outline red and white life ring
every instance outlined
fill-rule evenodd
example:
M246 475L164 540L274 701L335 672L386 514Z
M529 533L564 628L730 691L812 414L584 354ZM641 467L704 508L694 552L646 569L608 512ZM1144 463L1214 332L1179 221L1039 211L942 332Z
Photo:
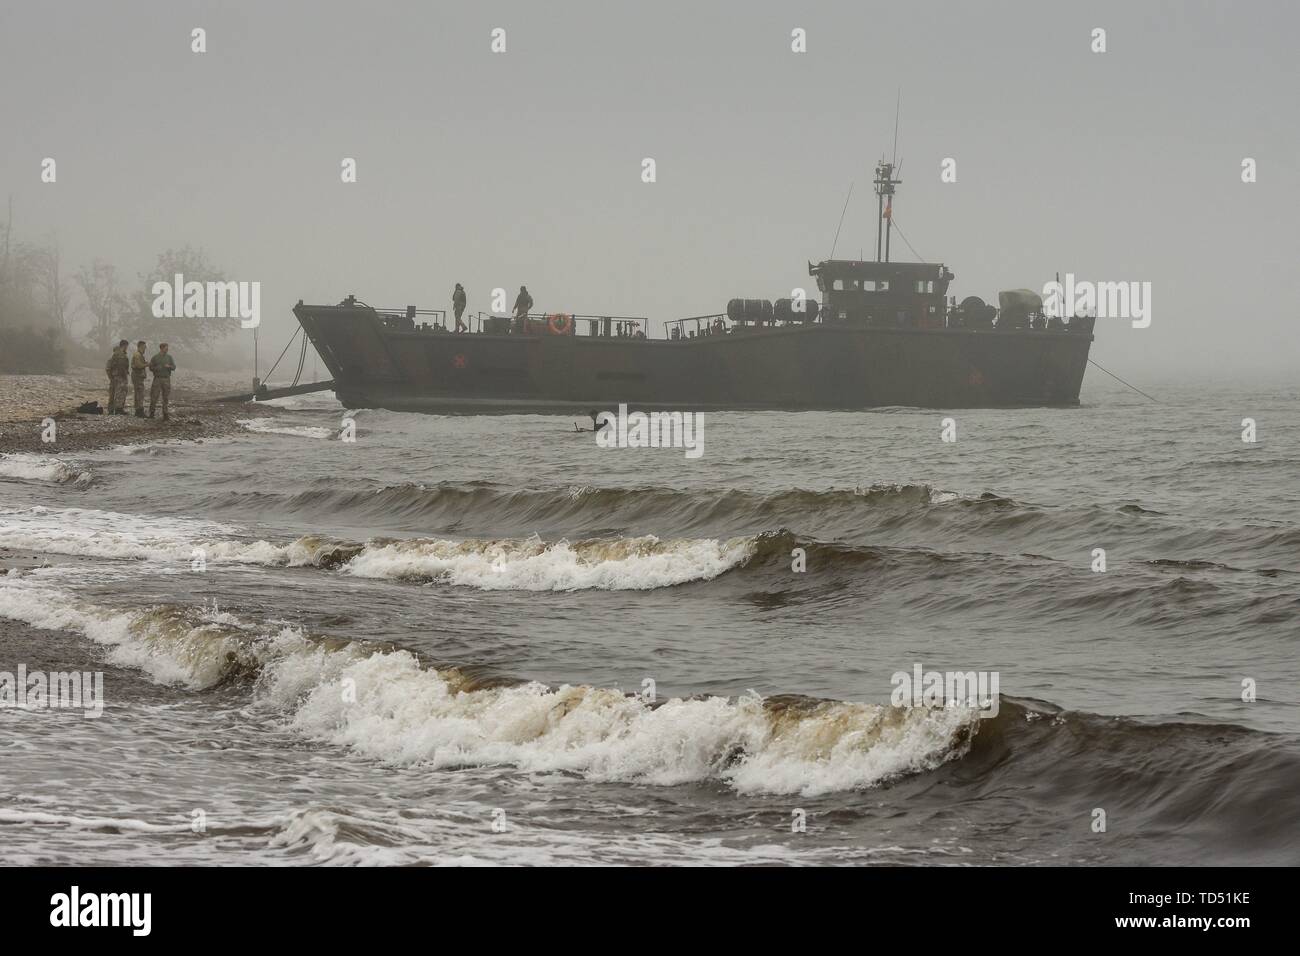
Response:
M573 325L571 316L561 313L548 316L548 328L551 333L557 335L566 335L571 334Z

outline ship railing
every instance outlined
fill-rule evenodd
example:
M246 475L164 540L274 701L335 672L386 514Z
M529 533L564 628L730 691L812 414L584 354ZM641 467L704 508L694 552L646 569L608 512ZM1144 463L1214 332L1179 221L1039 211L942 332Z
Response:
M509 315L486 314L481 312L476 315L478 329L496 334L527 335L553 334L550 328L552 319L560 315L566 316L571 324L571 334L587 337L645 339L648 329L648 318L630 316L582 314L562 312L528 313L526 325L522 324L517 316Z
M732 320L724 313L717 313L665 321L665 337L674 341L678 341L724 334L731 334L744 330L763 327L771 328L791 324L784 320L769 320L765 322L741 321ZM820 323L823 317L819 314L813 321Z
M665 321L665 337L674 341L705 337L716 334L725 334L733 325L724 313L717 313Z
M574 324L574 334L583 335L587 337L645 339L648 333L648 318L631 316L571 314Z
M643 339L647 338L649 321L647 317L564 313L552 312L527 314L527 325L522 327L517 316L479 312L462 315L462 320L470 334L488 333L495 334L548 334L551 319L558 314L567 315L572 325L572 334L593 337ZM451 333L455 331L454 321L447 310L427 310L407 307L403 309L374 309L381 321L392 328ZM426 321L420 321L421 315L431 317Z
M375 308L374 310L388 326L401 326L408 319L413 329L419 331L437 330L452 331L454 324L448 325L448 310L435 310L419 309L413 306L398 309L390 308ZM423 321L419 321L421 316L430 317Z
M670 319L663 324L663 334L669 341L682 342L694 338L707 338L711 336L725 336L752 329L775 328L786 325L803 325L802 321L792 321L785 319L769 319L761 321L747 320L736 321L723 312L715 312L710 315L697 315L689 316L684 319ZM824 316L819 312L813 323L822 323Z

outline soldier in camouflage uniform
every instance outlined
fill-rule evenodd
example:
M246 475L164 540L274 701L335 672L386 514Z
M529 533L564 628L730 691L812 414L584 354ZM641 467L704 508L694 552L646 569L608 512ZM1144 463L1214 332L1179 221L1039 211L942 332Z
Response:
M129 362L127 355L128 340L120 340L106 364L106 371L110 384L107 415L124 414L124 410Z
M130 363L131 382L133 387L134 407L136 417L146 418L144 407L144 400L146 377L149 366L149 362L145 353L146 343L143 339L137 343L137 350L131 354Z
M169 420L169 402L171 387L170 377L175 368L175 361L168 353L168 343L160 343L158 353L150 359L149 368L153 375L150 397L149 418L153 418L160 396L162 405L162 420Z

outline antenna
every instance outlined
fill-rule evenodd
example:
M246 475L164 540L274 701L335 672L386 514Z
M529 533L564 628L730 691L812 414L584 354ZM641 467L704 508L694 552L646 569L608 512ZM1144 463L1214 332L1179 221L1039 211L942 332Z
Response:
M901 179L896 178L897 172L901 167L897 161L898 130L901 107L901 86L897 94L893 154L893 159L889 162L885 162L883 155L876 168L874 184L878 200L877 241L876 262L889 262L890 234L892 230L892 198L895 192L895 186L901 183Z
M851 182L846 199L837 228L831 252L829 258L833 259L836 245L837 245L843 221L851 195L853 190L854 184Z
M901 107L901 86L898 90L896 100L896 117L894 135L893 160L893 164L897 166L897 152L898 138L899 118Z
M895 177L895 168L893 164L882 159L876 166L874 183L878 201L878 222L876 262L889 262L890 233L892 229L892 198L895 192L895 186L901 184L901 180Z

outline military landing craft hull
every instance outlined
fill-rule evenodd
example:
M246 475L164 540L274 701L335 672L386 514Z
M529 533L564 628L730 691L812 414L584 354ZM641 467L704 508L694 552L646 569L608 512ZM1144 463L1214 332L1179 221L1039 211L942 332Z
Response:
M357 304L318 306L300 304L293 311L334 378L336 395L345 406L439 413L523 413L612 409L620 403L648 409L850 409L889 406L948 408L1077 405L1092 337L1090 330L923 328L884 328L831 322L737 327L724 334L663 340L529 331L515 334L455 333L438 328L401 328L400 317Z

